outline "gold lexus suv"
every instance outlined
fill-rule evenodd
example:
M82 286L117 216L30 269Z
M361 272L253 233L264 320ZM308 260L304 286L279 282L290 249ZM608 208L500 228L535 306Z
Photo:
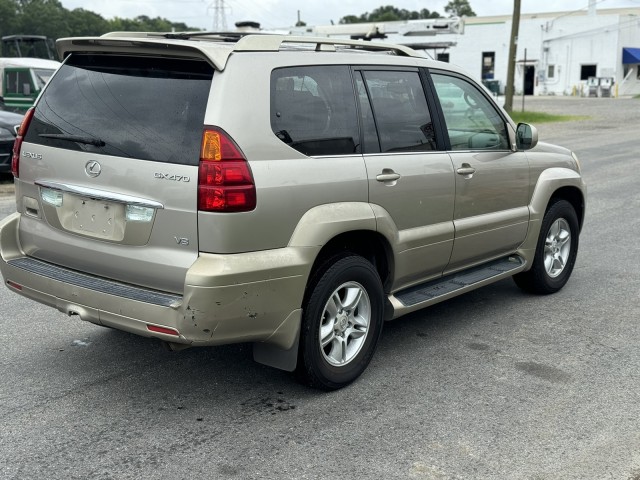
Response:
M295 373L306 384L329 390L349 384L365 370L374 353L384 322L510 276L525 290L548 295L564 287L574 267L585 210L585 189L576 155L561 147L540 143L534 126L515 124L484 89L457 67L429 60L407 47L358 41L272 35L235 36L200 33L112 33L101 37L61 39L56 46L64 61L22 123L13 153L17 211L0 223L0 269L8 289L88 322L158 339L174 349L251 341L256 361Z

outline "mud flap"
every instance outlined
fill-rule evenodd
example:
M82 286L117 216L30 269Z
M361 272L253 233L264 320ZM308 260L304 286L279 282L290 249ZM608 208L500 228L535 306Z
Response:
M299 328L291 348L285 350L274 345L262 342L257 342L253 344L253 357L256 362L282 370L291 372L295 370L297 365L299 341L300 332Z

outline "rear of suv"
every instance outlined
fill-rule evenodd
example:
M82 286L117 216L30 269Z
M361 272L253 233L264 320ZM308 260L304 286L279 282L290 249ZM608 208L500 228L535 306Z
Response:
M484 89L455 67L427 60L406 47L357 41L253 35L233 39L209 34L113 34L102 37L63 39L56 44L64 62L20 127L13 154L17 212L0 223L0 269L11 290L87 321L162 340L173 349L252 341L256 361L297 373L304 382L323 389L337 389L356 379L370 363L384 322L507 277L530 292L551 293L565 286L575 262L585 206L585 190L576 156L566 149L538 142L535 127L514 124Z

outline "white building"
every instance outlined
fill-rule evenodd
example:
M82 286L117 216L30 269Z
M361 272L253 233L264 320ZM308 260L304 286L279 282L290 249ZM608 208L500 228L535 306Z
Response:
M612 77L617 85L619 95L640 93L640 81L638 67L640 63L640 9L618 9L596 10L592 7L589 11L521 15L517 49L515 78L516 92L530 94L575 94L581 92L587 93L587 82L589 77ZM449 48L449 61L464 67L478 78L499 80L503 86L506 82L510 34L512 25L511 16L496 17L478 17L466 19L464 35L456 35L456 45Z
M640 8L608 9L596 9L594 0L590 0L589 7L579 11L530 14L521 14L516 60L515 82L517 94L554 95L587 95L589 91L588 77L601 77L614 80L611 94L628 95L640 94ZM498 82L501 92L506 84L509 46L512 24L512 15L464 18L464 32L455 34L421 35L403 33L401 28L389 28L393 22L381 24L380 32L386 35L385 41L406 45L425 50L428 56L461 66L479 79ZM291 33L299 33L345 37L344 25L292 29Z

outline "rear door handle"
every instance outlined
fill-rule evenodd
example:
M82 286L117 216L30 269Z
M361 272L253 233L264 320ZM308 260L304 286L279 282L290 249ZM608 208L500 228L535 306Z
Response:
M376 180L380 182L388 182L395 181L401 178L401 175L397 173L390 169L383 169L383 173L379 174L376 176Z
M467 164L464 165L456 170L456 173L460 175L471 175L475 173L476 169L472 167Z

